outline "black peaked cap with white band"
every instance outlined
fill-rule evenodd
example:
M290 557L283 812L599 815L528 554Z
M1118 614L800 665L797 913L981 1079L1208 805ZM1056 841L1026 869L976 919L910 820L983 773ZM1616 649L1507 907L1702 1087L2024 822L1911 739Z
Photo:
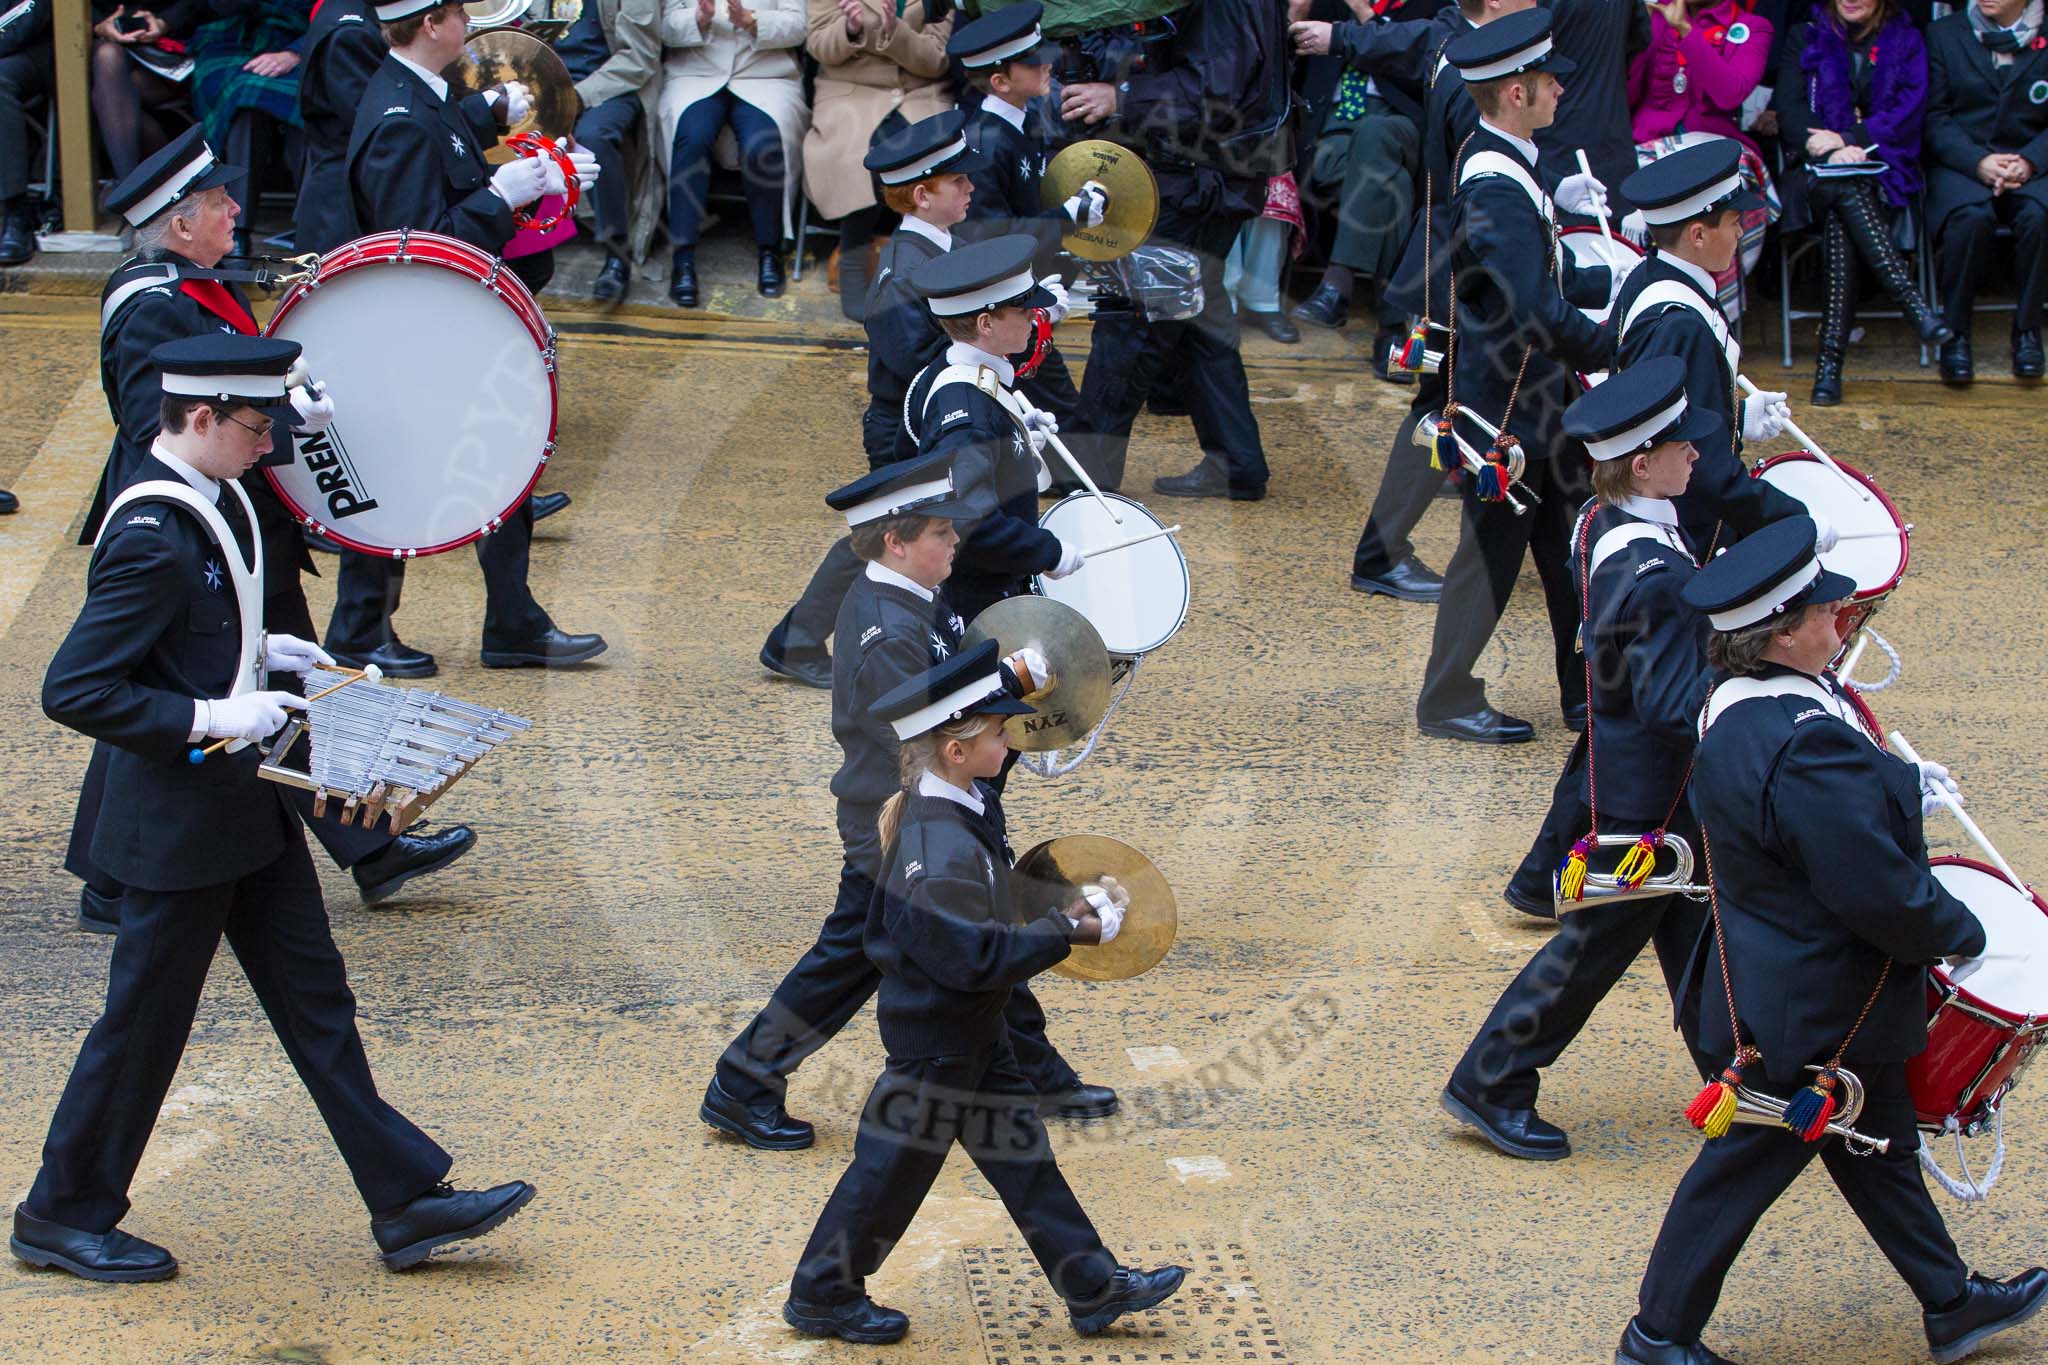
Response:
M1530 71L1544 71L1563 78L1576 70L1576 63L1554 50L1550 12L1539 7L1508 14L1462 34L1447 45L1443 55L1467 83L1482 83Z
M150 361L158 368L164 396L211 401L226 406L246 405L288 428L299 419L288 398L288 374L303 350L297 341L220 332L162 343L150 352ZM287 450L291 445L280 430L277 442Z
M1760 624L1805 604L1841 601L1855 594L1855 581L1823 567L1816 553L1816 525L1809 516L1783 518L1741 538L1735 545L1703 566L1682 588L1682 601L1707 615L1714 630L1728 632Z
M1731 138L1716 137L1698 142L1662 156L1622 180L1620 191L1651 226L1673 225L1725 209L1748 212L1763 207L1762 198L1744 185L1741 176L1742 145Z
M911 514L951 520L976 520L993 509L993 498L974 497L954 486L951 452L944 451L891 463L827 494L826 503L844 514L850 528L892 516Z
M988 156L970 147L964 133L966 114L950 109L897 130L870 148L862 163L886 185L907 184L928 175L975 172L986 169L992 164Z
M374 8L379 23L393 23L439 7L449 0L394 0L390 3L375 3Z
M1567 434L1583 442L1593 460L1603 461L1627 457L1666 442L1699 441L1723 429L1722 418L1709 410L1689 403L1686 393L1687 366L1675 356L1655 356L1618 371L1575 400L1564 413L1563 426Z
M142 228L186 196L241 180L245 173L241 167L221 162L206 142L200 125L193 125L139 165L110 192L105 203L109 211L120 214L131 228Z
M970 316L1007 306L1043 308L1054 306L1053 296L1037 284L1032 271L1038 241L1024 234L1010 234L961 245L917 267L908 278L912 287L936 317Z
M997 642L990 640L956 654L877 699L869 708L873 716L892 725L900 741L908 741L949 722L978 714L1004 715L1033 714L1034 708L1012 696L1001 668Z
M969 70L993 68L1005 62L1049 64L1055 59L1057 48L1044 40L1040 27L1043 6L1035 0L1027 0L983 15L954 30L947 44L947 54Z

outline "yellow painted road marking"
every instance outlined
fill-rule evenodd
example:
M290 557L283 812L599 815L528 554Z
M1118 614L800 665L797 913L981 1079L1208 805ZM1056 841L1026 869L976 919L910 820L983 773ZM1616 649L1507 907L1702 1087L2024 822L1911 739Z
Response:
M21 511L0 520L0 639L8 635L23 604L57 552L70 543L70 525L82 502L91 496L105 463L113 431L96 372L82 381L51 427L50 432L11 487L21 501Z

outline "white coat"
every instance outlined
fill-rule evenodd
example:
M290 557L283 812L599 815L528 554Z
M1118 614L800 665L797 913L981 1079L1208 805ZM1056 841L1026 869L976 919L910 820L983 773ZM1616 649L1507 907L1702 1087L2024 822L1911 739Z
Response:
M758 33L755 37L735 29L727 15L726 0L719 0L708 33L698 29L696 0L665 0L662 25L664 53L658 152L666 161L683 111L692 104L729 87L734 95L770 116L777 125L786 165L783 234L794 237L794 203L801 184L801 147L809 119L798 56L807 32L806 0L751 0ZM736 145L729 128L719 138L715 153L719 164L735 170L738 164Z

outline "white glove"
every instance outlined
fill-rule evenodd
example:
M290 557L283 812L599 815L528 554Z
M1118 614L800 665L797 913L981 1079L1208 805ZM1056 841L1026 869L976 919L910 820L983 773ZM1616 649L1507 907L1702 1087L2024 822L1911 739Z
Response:
M1129 895L1113 878L1105 876L1096 884L1085 885L1081 889L1082 895L1097 916L1102 927L1099 943L1108 944L1119 934L1129 901Z
M1049 320L1056 325L1065 319L1071 309L1070 296L1067 287L1057 274L1052 274L1038 281L1039 285L1053 295L1055 301L1053 306L1049 311Z
M1768 441L1776 438L1791 419L1786 392L1759 391L1743 399L1742 434L1745 441Z
M201 702L206 714L204 733L207 737L233 739L258 743L285 726L287 710L305 708L305 699L293 693L281 691L255 691L224 699L205 700Z
M1023 423L1027 431L1052 434L1056 434L1060 429L1057 419L1050 411L1027 405L1024 410Z
M1607 216L1607 193L1604 184L1590 172L1580 172L1565 178L1560 184L1554 198L1557 207L1567 212L1593 217Z
M1831 552L1839 543L1839 531L1830 521L1815 514L1812 518L1816 526L1816 539L1815 550L1816 554L1825 554Z
M296 385L288 389L289 400L298 418L294 430L313 432L325 431L334 421L336 413L333 401L327 394L324 384Z
M552 158L520 156L498 167L492 174L489 187L513 209L525 208L550 192L560 193L563 186L560 172ZM554 186L550 190L550 178Z
M1056 567L1047 573L1047 577L1056 580L1065 578L1078 571L1085 563L1085 555L1077 549L1062 542L1060 559Z
M1053 678L1051 667L1042 652L1033 647L1027 646L1006 656L1005 662L1024 689L1024 695L1028 696L1040 691L1050 684Z
M289 634L267 633L263 640L264 671L303 673L315 667L333 667L337 661L317 644Z
M580 189L588 192L597 182L600 172L596 154L581 148L575 148L568 151L569 158L576 171L576 175Z
M1923 816L1947 805L1944 796L1953 797L1958 805L1963 804L1959 787L1945 766L1937 763L1922 761L1918 765L1921 782Z
M507 126L516 126L526 119L532 111L533 105L531 94L523 82L514 80L486 91L485 96L495 115L499 112L499 101L504 101L503 117Z
M1108 189L1096 180L1087 180L1062 206L1077 228L1092 228L1100 225L1104 218L1109 201Z

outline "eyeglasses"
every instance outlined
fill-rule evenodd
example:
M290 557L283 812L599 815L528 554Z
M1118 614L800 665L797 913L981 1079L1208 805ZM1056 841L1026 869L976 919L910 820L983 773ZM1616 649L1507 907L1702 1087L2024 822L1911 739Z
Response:
M268 438L272 433L275 423L270 420L265 420L261 426L255 426L234 417L230 414L222 413L224 420L228 421L249 431L260 438Z

